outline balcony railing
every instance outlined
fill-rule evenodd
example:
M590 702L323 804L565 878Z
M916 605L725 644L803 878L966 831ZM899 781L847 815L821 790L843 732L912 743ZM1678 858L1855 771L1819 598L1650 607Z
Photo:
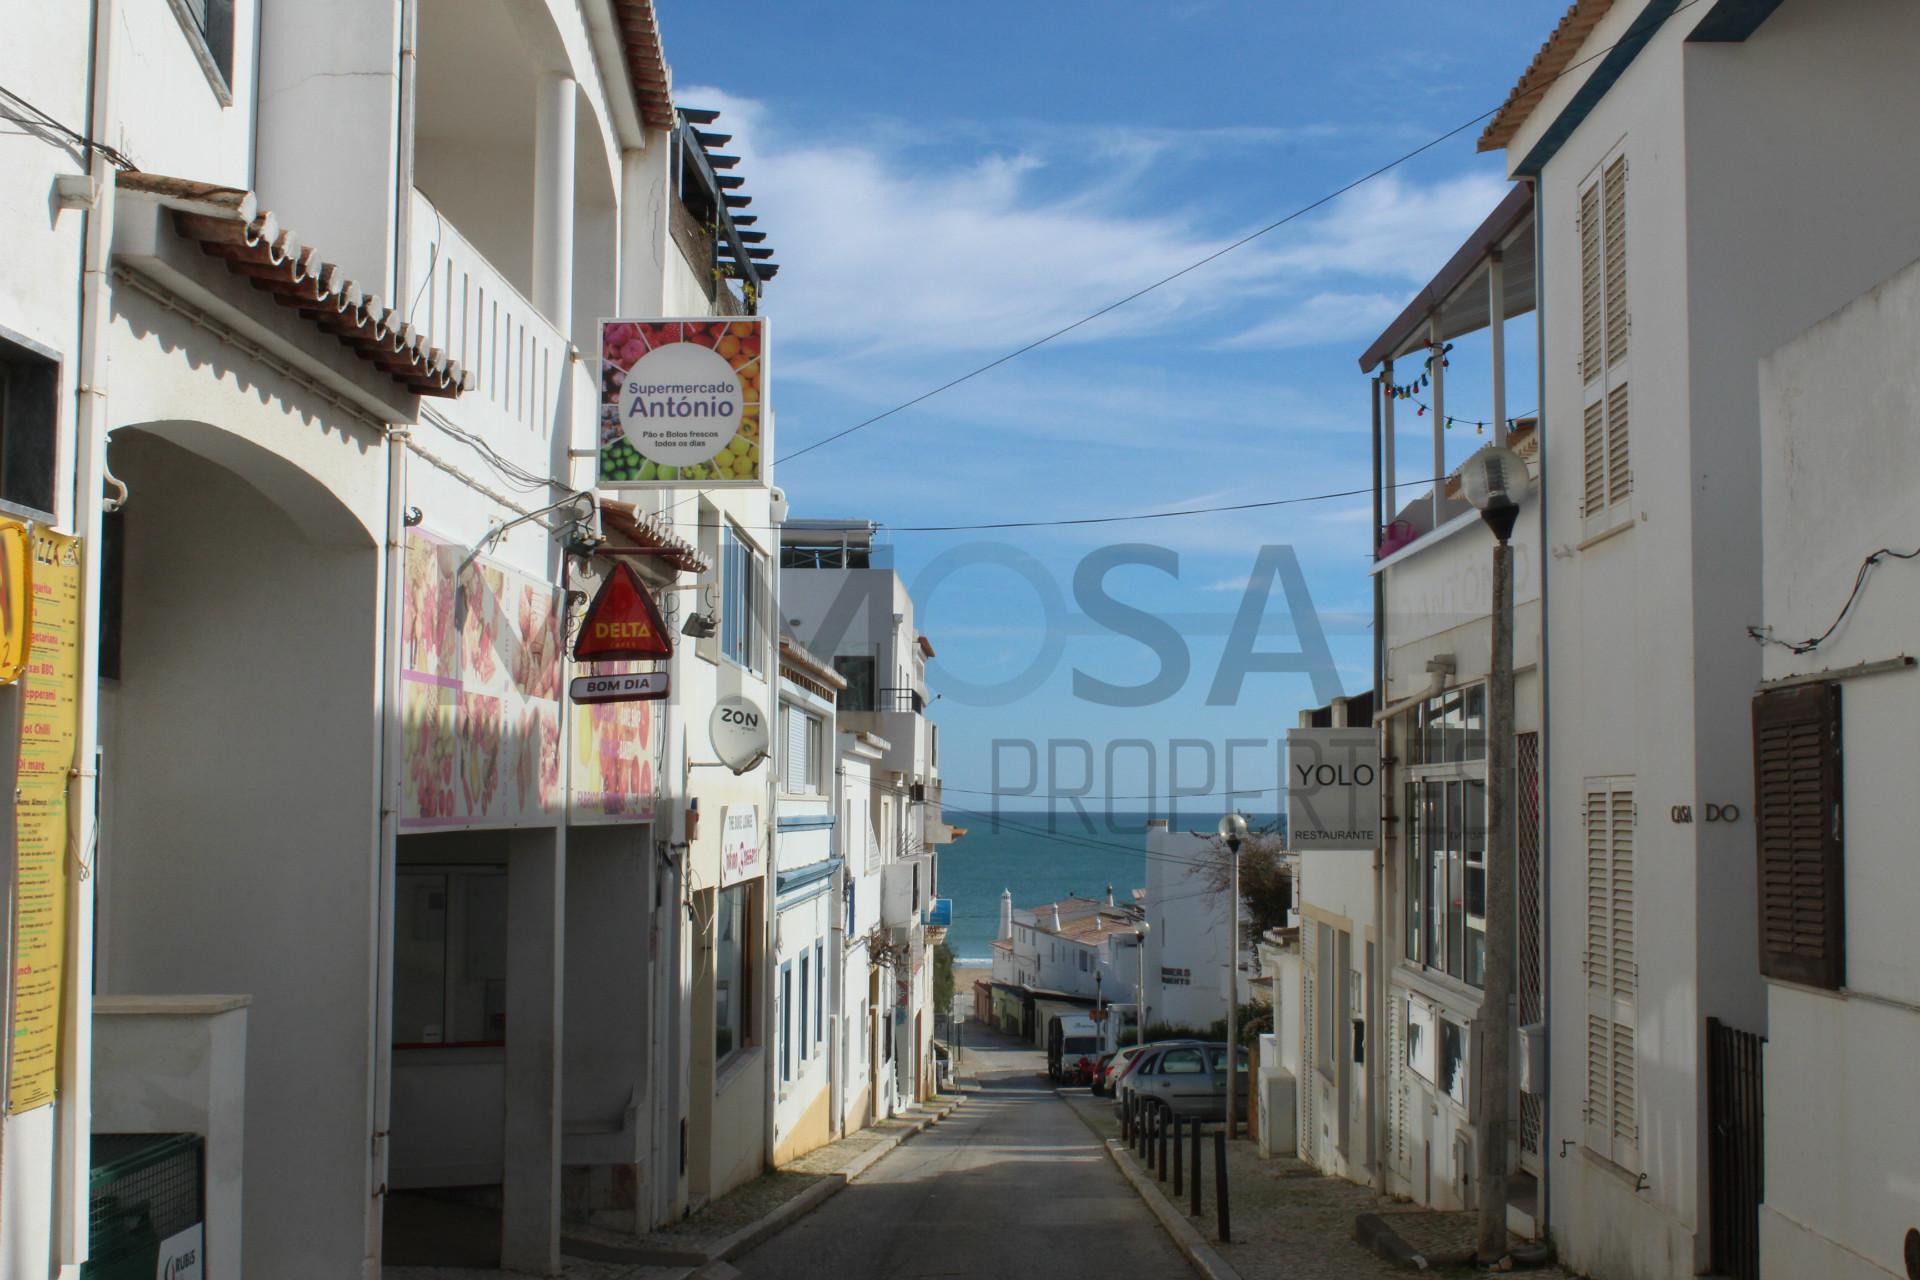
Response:
M565 337L417 190L413 194L412 255L405 300L410 324L427 335L427 346L444 351L474 376L474 387L450 407L449 416L516 460L544 472L548 464L548 441L556 423L564 421L562 405L570 347Z
M916 689L905 687L883 687L879 692L877 703L877 710L887 711L910 712L916 714L924 714L926 702L923 694Z

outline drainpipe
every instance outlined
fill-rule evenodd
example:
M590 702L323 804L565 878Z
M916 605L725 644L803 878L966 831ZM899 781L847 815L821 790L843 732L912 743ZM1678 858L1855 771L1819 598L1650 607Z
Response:
M73 1280L88 1255L91 1112L94 920L94 870L97 833L99 561L108 426L109 322L111 303L111 255L116 191L113 166L94 150L86 157L95 200L86 216L79 329L72 526L81 538L81 618L78 638L79 678L76 693L76 743L69 790L68 818L70 847L79 864L69 890L65 990L62 997L60 1100L57 1110L54 1244L61 1280ZM88 137L98 141L113 131L113 54L116 16L114 0L95 0Z
M1368 980L1368 1023L1371 1040L1367 1057L1368 1077L1366 1120L1370 1137L1374 1188L1386 1195L1386 1109L1380 1102L1386 1085L1384 1045L1386 961L1389 936L1385 912L1385 828L1383 823L1380 844L1374 849L1373 874L1375 941ZM1383 489L1384 451L1383 430L1391 421L1383 409L1383 377L1374 378L1372 388L1374 493L1372 546L1376 566L1384 522L1383 506L1392 499ZM1373 722L1377 732L1391 733L1391 722L1382 726L1377 715L1386 702L1385 655L1384 579L1377 571L1373 575ZM1383 814L1392 794L1386 783L1383 768L1380 781Z
M1551 628L1547 625L1549 570L1552 559L1549 543L1547 465L1548 440L1546 402L1546 365L1543 346L1536 346L1537 406L1536 438L1542 484L1538 488L1540 549L1540 642L1541 758L1539 768L1541 849L1539 910L1541 918L1540 966L1543 1014L1550 1030L1553 1016L1551 959L1553 954L1552 919L1551 795L1549 761L1551 756L1549 659ZM1552 1034L1545 1035L1545 1064L1542 1100L1541 1169L1538 1226L1550 1237L1552 1124ZM1536 343L1545 342L1545 217L1543 183L1537 175L1533 180L1534 219Z
M382 573L380 704L382 710L375 878L372 1001L374 1016L369 1057L372 1104L369 1179L370 1192L363 1275L378 1275L384 1232L384 1207L388 1176L392 1086L393 946L398 840L405 760L399 637L404 621L404 602L408 428L395 424L386 433L387 492ZM413 178L416 84L417 0L401 0L393 251L390 295L410 312L411 196Z

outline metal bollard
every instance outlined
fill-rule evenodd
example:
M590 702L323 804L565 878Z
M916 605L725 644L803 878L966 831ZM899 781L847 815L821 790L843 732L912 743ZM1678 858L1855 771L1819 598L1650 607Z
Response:
M1182 1143L1184 1121L1176 1115L1172 1128L1172 1192L1176 1200L1183 1192L1183 1173L1185 1166L1184 1153Z
M1159 1181L1165 1183L1168 1177L1168 1141L1170 1124L1174 1122L1169 1109L1160 1111L1157 1124L1158 1136L1157 1171ZM1174 1147L1174 1154L1178 1154L1177 1143Z
M1129 1095L1122 1103L1120 1107L1120 1126L1121 1140L1125 1143L1131 1143L1131 1126L1132 1118L1131 1099Z
M1147 1109L1147 1122L1144 1157L1146 1168L1151 1172L1155 1167L1155 1156L1160 1118L1159 1110L1149 1105Z
M1217 1225L1217 1237L1220 1243L1231 1243L1227 1166L1226 1134L1223 1130L1215 1133L1215 1161Z
M1202 1124L1196 1119L1191 1132L1191 1152L1190 1209L1192 1216L1199 1217L1203 1211L1202 1200L1202 1165L1201 1160Z

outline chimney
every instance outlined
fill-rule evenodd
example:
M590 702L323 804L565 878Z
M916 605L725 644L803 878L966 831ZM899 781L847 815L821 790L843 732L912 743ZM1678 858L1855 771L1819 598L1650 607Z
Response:
M1106 887L1105 904L1110 907L1115 905L1114 888L1112 884L1108 883Z
M1052 909L1052 931L1056 933L1062 932L1062 924L1057 902Z
M1010 889L1003 889L1002 901L1000 911L998 938L1004 940L1012 939L1013 934L1012 922L1013 910Z

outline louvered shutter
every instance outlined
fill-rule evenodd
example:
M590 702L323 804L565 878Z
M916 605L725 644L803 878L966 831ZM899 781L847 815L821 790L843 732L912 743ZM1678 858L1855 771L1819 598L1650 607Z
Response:
M1604 318L1601 199L1600 183L1587 187L1580 197L1578 223L1580 245L1581 345L1580 365L1583 381L1590 381L1601 374L1604 367L1603 350Z
M809 790L809 718L802 712L791 706L783 706L785 766L786 790L790 793L800 793Z
M1753 703L1757 859L1761 972L1767 976L1837 991L1845 983L1840 685L1828 682L1759 694Z
M1602 181L1602 251L1604 259L1604 324L1606 365L1611 368L1627 355L1629 329L1627 306L1626 253L1626 191L1627 161L1622 155L1607 165Z
M1315 932L1323 926L1303 920L1300 933L1302 965L1302 1066L1298 1099L1299 1123L1298 1151L1303 1159L1312 1160L1316 1149L1317 1135L1316 1104L1318 1096L1317 991L1317 968L1314 960Z
M1584 487L1582 513L1588 515L1600 513L1606 507L1606 443L1605 402L1599 398L1586 405L1584 413L1583 468Z
M1637 977L1634 886L1634 846L1636 812L1631 788L1612 779L1588 779L1583 813L1586 859L1586 945L1587 1039L1585 1130L1588 1147L1625 1168L1638 1163L1636 1012Z
M1631 474L1629 460L1629 392L1627 383L1621 382L1609 387L1606 397L1606 505L1624 501L1631 489ZM1590 473L1588 483L1590 489L1596 482Z

